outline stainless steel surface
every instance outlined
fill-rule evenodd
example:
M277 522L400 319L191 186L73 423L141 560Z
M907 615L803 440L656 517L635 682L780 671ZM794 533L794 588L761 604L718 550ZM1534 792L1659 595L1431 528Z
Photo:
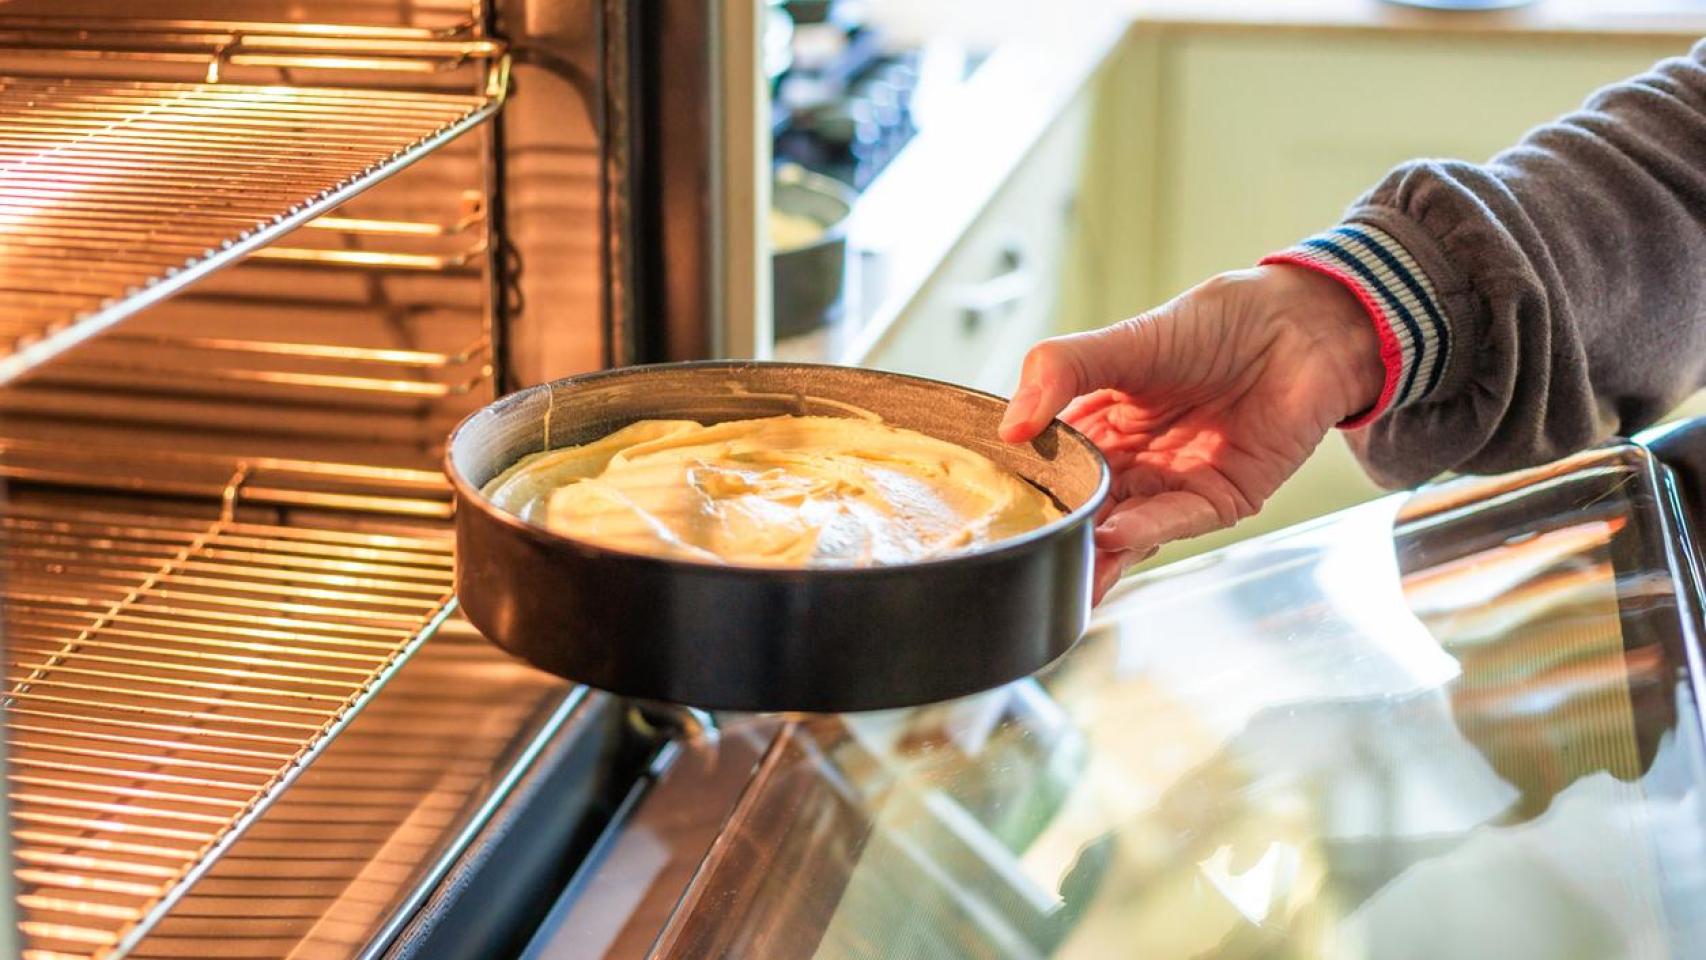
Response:
M522 771L506 794L492 799L488 816L459 857L445 864L442 876L391 943L381 948L388 960L480 960L518 956L563 887L571 881L612 816L622 809L658 756L660 741L633 719L639 711L631 704L577 687L579 698L547 756ZM361 957L378 956L381 950L370 945Z
M608 185L626 173L626 159L614 149L622 105L608 78L630 40L608 10L626 6L632 0L494 0L492 29L509 44L516 92L489 128L495 142L488 170L499 249L494 258L494 294L500 391L606 365L621 354L612 352L609 331L616 300L606 278L614 275L611 227L618 213Z
M624 9L625 35L638 39L620 51L609 80L617 87L620 125L613 128L610 148L627 161L612 193L614 255L610 266L622 275L612 282L620 364L700 359L715 356L711 330L720 317L715 183L718 128L713 99L698 94L718 87L714 57L719 4L702 0L657 4L618 3ZM697 210L700 214L677 224L671 211Z
M508 85L505 60L493 58L482 91L461 93L213 82L228 57L245 66L403 69L435 62L408 58L425 53L454 60L493 56L497 49L486 39L399 39L326 31L256 38L236 30L195 36L183 45L208 65L208 83L18 76L0 78L0 93L11 106L0 117L0 310L0 384L15 379L58 353L275 240L398 171L487 118L498 108ZM121 50L105 46L100 32L67 31L64 46L109 55L130 52L151 62L172 57L146 43ZM0 30L21 51L51 55L52 45L27 26ZM159 36L132 24L123 35ZM283 53L235 54L254 46ZM290 259L289 249L267 256Z
M762 255L768 196L768 138L767 98L759 49L762 17L758 6L693 0L646 3L603 0L607 43L604 50L606 193L606 297L612 329L609 362L620 365L726 357L764 356L769 347L767 310L768 258Z
M565 933L557 958L957 957L1094 960L1110 956L1417 957L1706 956L1706 740L1699 699L1698 576L1676 557L1672 479L1643 448L1622 445L1526 473L1401 495L1135 579L1108 600L1086 639L1058 664L1019 685L919 710L803 719L785 725L711 848L656 939L614 938L586 950ZM644 851L648 837L618 833L611 844Z
M37 954L99 954L131 946L220 849L242 830L433 629L450 603L451 547L445 537L366 534L250 521L237 516L235 483L226 509L212 519L112 512L13 501L0 522L5 555L8 775L24 932Z
M567 888L522 955L523 960L595 960L599 958L642 956L656 940L694 880L734 808L766 783L753 778L786 721L770 716L725 717L721 730L685 734L665 747L649 777L594 850L576 884Z

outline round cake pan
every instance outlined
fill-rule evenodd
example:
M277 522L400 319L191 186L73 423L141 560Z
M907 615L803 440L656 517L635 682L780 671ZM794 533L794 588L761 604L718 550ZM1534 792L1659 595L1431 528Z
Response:
M930 380L863 369L794 363L702 362L625 368L555 381L509 395L468 417L450 436L446 469L456 491L457 591L466 616L495 643L544 670L620 695L714 709L750 711L854 711L915 705L974 693L1029 675L1065 652L1083 632L1091 608L1092 521L1109 488L1108 468L1093 444L1059 421L1028 445L1005 445L995 436L1005 402L988 394ZM860 411L981 453L1049 493L1066 512L1061 520L985 549L912 564L861 568L758 568L620 552L556 534L493 506L479 489L525 454L592 441L641 418L673 418L712 422L787 414L850 416Z

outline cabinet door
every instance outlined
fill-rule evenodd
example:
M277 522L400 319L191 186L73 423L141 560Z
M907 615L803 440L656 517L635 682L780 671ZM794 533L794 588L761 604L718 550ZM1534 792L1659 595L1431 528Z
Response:
M1642 72L1662 57L1687 53L1688 42L1590 37L1572 39L1495 36L1439 38L1413 34L1374 36L1295 33L1217 35L1192 34L1163 45L1162 128L1158 133L1160 179L1156 259L1164 298L1216 272L1247 266L1263 254L1336 222L1347 206L1397 164L1417 157L1442 157L1481 162L1515 143L1527 131L1577 108L1595 88Z
M1066 244L1085 136L1087 110L1082 98L1074 102L1050 128L949 253L938 269L896 319L866 365L1004 392L1016 382L1019 363L1030 344L1052 333L1062 254Z

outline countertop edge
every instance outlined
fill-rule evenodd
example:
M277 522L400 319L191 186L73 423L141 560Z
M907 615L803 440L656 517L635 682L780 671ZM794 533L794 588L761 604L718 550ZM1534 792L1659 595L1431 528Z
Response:
M894 331L902 315L939 273L968 231L1059 118L1131 32L1130 19L1091 21L1065 39L1041 44L1009 44L999 47L965 90L966 101L980 108L922 133L864 194L848 230L850 256L883 257L890 278L885 297L832 359L844 365L863 365ZM980 170L984 175L960 179L957 191L943 191L944 169ZM975 136L988 114L1000 114L1000 137ZM977 165L958 162L975 155ZM931 209L928 217L915 216L922 209Z

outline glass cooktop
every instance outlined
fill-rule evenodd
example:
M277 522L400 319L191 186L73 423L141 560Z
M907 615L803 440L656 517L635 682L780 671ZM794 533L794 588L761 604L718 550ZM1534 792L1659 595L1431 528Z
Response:
M1706 764L1697 694L1697 587L1680 553L1666 486L1644 451L1624 446L1510 478L1466 481L1382 501L1138 578L1109 598L1085 641L1043 674L991 693L917 710L839 717L765 719L776 731L688 887L644 956L737 958L1290 958L1503 960L1706 956Z

